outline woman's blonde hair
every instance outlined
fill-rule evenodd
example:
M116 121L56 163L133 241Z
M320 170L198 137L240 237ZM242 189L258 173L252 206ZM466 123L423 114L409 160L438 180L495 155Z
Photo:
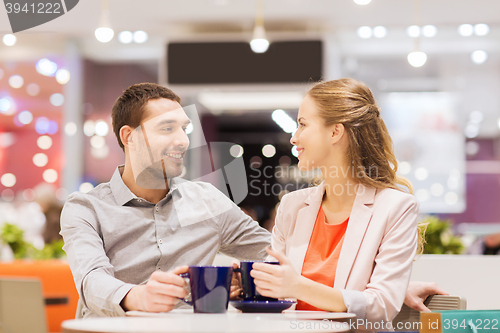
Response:
M325 126L342 123L349 142L347 154L347 161L351 161L356 177L356 182L369 187L380 188L391 188L412 193L413 188L409 180L396 174L398 164L394 152L393 143L383 120L380 115L380 111L370 90L365 84L350 78L343 78L319 83L312 87L307 93L314 101L320 117L325 121Z
M398 163L394 153L393 143L384 122L381 117L379 108L370 89L363 83L350 78L334 80L318 83L310 89L307 95L311 97L314 101L320 117L325 121L325 126L342 123L349 142L346 160L351 162L357 176L356 182L369 187L380 188L390 188L413 193L413 187L410 181L403 177L396 175ZM425 240L426 224L419 224L417 253L422 253Z

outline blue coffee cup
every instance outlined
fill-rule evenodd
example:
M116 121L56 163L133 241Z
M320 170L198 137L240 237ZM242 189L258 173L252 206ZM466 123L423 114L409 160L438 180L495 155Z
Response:
M191 301L182 300L193 307L195 313L223 313L227 312L233 268L228 266L190 266L188 272L180 275L182 277L189 278L189 283L191 290Z
M277 301L277 298L266 297L259 294L257 290L254 282L254 278L250 275L250 271L254 268L252 267L255 262L262 262L260 261L241 261L239 270L238 270L241 274L242 287L243 291L243 296L242 294L244 300L261 301ZM272 264L279 265L279 262L263 262L267 264Z

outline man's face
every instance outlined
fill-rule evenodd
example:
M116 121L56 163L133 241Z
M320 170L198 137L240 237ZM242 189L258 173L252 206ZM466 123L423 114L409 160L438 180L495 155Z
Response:
M178 102L162 98L148 101L145 107L144 116L140 126L134 130L133 134L134 149L130 149L130 157L135 178L138 185L145 188L155 189L160 188L165 188L165 179L179 176L182 172L184 155L189 145L189 140L185 130L190 123L190 120Z

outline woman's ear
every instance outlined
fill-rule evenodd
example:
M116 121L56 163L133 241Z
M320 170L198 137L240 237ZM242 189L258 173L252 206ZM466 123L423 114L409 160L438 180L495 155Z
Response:
M332 144L336 144L337 143L341 140L344 135L345 131L345 128L343 124L340 123L332 125L331 130L331 139Z
M133 150L134 148L133 135L133 131L131 127L127 125L125 125L120 128L120 139L124 147L126 147Z

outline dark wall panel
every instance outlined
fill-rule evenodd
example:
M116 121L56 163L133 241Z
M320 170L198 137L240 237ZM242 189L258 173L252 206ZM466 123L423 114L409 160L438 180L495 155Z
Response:
M312 81L318 81L322 75L322 41L294 41L292 42L275 42L271 43L268 50L264 53L259 54L252 51L249 44L244 42L225 43L169 43L167 51L168 83L173 84L216 84L239 83L296 83Z

